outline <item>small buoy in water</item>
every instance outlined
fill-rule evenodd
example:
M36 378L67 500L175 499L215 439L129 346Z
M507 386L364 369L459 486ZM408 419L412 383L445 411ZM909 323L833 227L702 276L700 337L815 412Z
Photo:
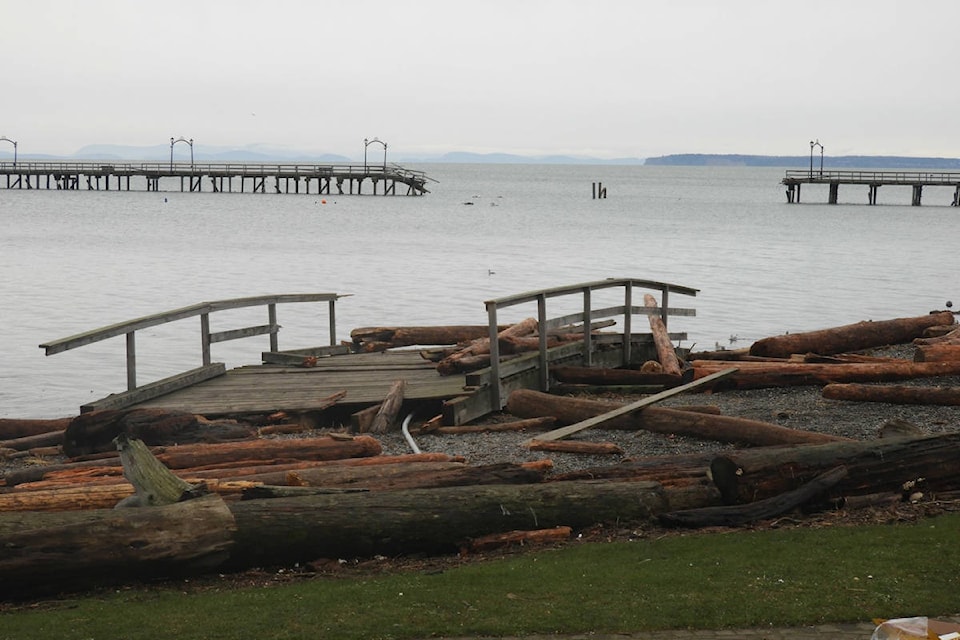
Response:
M164 199L164 203L166 203L168 201L166 197Z
M321 204L324 205L326 204L326 200L324 198L322 201L321 199Z
M948 300L947 302L946 300L946 307L948 308L952 308L953 304L952 301Z

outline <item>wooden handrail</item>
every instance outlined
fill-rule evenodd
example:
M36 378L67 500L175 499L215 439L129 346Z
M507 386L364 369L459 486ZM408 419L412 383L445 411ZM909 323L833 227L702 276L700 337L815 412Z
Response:
M122 335L126 336L127 391L137 390L136 371L136 331L196 316L201 317L201 354L204 367L211 365L210 348L211 343L243 338L255 335L270 334L270 351L278 351L278 335L280 326L277 322L276 305L290 303L327 302L330 346L336 346L335 301L348 294L324 293L302 293L259 296L209 301L145 316L44 343L39 346L47 356L52 355ZM256 306L266 306L268 310L268 324L214 333L210 333L209 316L214 312Z
M523 293L486 301L489 326L491 373L491 410L496 411L502 410L498 333L498 310L505 307L536 301L538 306L539 340L539 369L541 390L547 391L549 377L547 351L547 336L549 328L579 322L583 322L583 362L589 366L593 349L590 323L595 319L619 316L624 316L623 355L624 364L628 363L631 357L632 315L648 315L659 311L666 327L668 316L695 316L695 309L669 307L669 296L671 292L693 296L697 296L697 289L679 285L635 278L610 278L605 280L593 281ZM547 299L576 294L583 295L583 311L548 320L546 306ZM597 309L592 307L591 295L594 291L622 286L624 290L624 305ZM655 310L645 307L634 306L632 300L634 287L659 291L661 295L660 306Z
M921 183L929 185L942 185L949 186L960 185L960 172L928 171L880 171L858 170L829 170L821 171L815 168L812 172L808 170L787 170L783 182L797 181L810 182L841 182L859 184L898 184L909 185Z

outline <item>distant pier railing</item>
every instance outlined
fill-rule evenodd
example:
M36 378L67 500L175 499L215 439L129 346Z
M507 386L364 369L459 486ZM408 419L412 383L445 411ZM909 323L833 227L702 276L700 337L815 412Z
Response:
M424 172L407 169L398 165L327 165L292 163L124 163L83 161L79 162L0 162L0 188L35 190L115 190L120 191L143 190L149 191L174 190L169 187L170 180L179 181L180 192L203 192L205 184L211 192L289 193L327 195L423 195L429 192L425 185L431 180ZM397 190L398 184L407 187ZM166 188L161 190L161 179ZM364 189L368 181L370 190Z
M939 186L954 187L951 206L960 206L960 172L939 172L935 171L913 172L903 171L821 170L788 170L781 183L787 187L786 193L787 203L800 203L801 184L829 184L828 203L837 204L840 185L868 185L868 204L876 205L879 187L887 185L898 186L910 186L912 190L912 206L920 206L924 186Z

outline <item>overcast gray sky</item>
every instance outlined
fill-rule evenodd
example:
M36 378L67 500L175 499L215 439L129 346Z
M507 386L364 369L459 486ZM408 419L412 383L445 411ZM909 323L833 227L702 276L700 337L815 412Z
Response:
M184 135L200 144L239 146L259 143L362 158L364 138L380 137L397 155L461 151L644 157L684 152L806 155L812 138L820 138L828 155L960 156L957 142L960 87L958 80L960 4L957 0L517 0L349 0L162 0L0 0L0 134L18 141L20 153L70 153L92 143L153 145Z

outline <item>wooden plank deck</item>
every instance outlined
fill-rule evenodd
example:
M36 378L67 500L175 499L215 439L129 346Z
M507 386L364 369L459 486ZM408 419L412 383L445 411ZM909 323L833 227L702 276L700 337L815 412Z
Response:
M223 375L136 405L134 406L179 410L209 416L243 413L268 413L276 411L305 411L320 408L324 399L340 391L348 392L341 405L371 405L382 401L393 382L398 379L406 380L405 398L409 400L442 400L466 394L464 375L439 376L433 363L423 359L417 351L394 351L381 353L338 355L319 359L317 367L265 365L245 366L228 371Z

